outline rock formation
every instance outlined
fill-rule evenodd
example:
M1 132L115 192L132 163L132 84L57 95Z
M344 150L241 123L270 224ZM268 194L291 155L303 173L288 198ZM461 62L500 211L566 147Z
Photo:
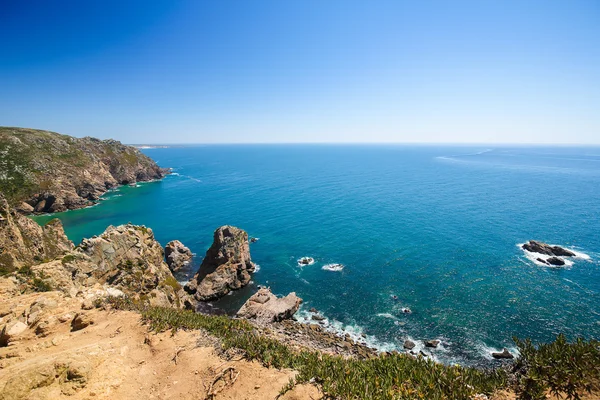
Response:
M76 292L83 287L89 288L93 287L117 289L137 301L142 301L153 305L183 307L192 307L192 301L173 276L164 260L162 246L155 240L152 230L143 226L124 225L116 227L110 227L100 236L83 240L77 248L60 259L30 267L33 273L39 281L51 288L67 292Z
M51 221L42 228L37 223L13 210L0 192L0 275L9 273L23 266L29 266L60 257L73 249L73 244L65 235L61 222L57 219Z
M0 127L0 169L3 173L0 177L0 190L17 210L23 213L37 213L56 212L85 207L91 204L109 189L119 185L162 178L168 171L158 167L154 161L133 147L124 145L114 140L100 140L93 138L77 138L46 131L28 129Z
M295 293L293 292L284 297L280 298L271 293L270 289L266 288L262 288L247 300L237 313L238 317L255 320L260 323L278 322L286 319L290 319L296 312L302 302L301 298L297 297Z
M207 251L206 255L198 271L185 287L186 291L193 294L198 301L207 301L216 299L225 295L231 291L236 290L248 284L251 278L250 273L254 272L255 266L251 261L247 232L232 226L222 226L215 231L213 244Z
M505 347L502 352L492 352L491 354L493 358L498 359L513 359L514 357Z
M522 245L522 248L528 251L533 253L537 253L552 256L563 256L572 257L577 255L571 251L570 251L559 246L551 246L545 243L536 241L531 239L529 242Z
M178 271L190 262L193 256L191 250L185 246L178 240L174 240L165 245L165 255L167 264L172 272Z

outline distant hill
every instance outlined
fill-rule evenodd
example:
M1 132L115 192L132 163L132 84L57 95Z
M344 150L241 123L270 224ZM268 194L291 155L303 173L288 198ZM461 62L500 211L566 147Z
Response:
M91 204L109 189L120 185L163 178L169 171L159 167L153 160L143 154L137 149L114 140L101 140L89 137L77 138L48 131L9 127L0 127L0 191L21 213L36 213L57 212L85 207Z

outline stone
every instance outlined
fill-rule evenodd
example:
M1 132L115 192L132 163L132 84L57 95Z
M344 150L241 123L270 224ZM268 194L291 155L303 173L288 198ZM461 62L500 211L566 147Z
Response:
M403 345L404 349L406 349L410 350L414 349L416 345L413 341L409 340L405 340Z
M249 319L254 319L260 323L265 323L276 322L291 318L296 312L303 301L293 292L284 297L280 298L271 293L270 289L266 288L262 288L245 302L237 313L238 317Z
M492 352L491 354L494 359L512 359L515 357L507 350L509 349L504 348L502 352Z
M545 243L533 240L530 240L529 242L522 245L522 248L530 252L552 256L561 256L572 257L576 255L576 254L569 250L563 248L559 246L551 246Z
M441 342L440 340L430 340L425 342L425 346L428 347L433 348L437 348Z
M91 297L84 300L81 305L81 309L86 310L91 310L95 308L95 302L96 298L95 297Z
M551 257L546 260L548 264L556 266L561 266L565 265L565 261L558 257Z
M76 314L71 323L71 331L76 331L81 330L95 323L94 322L93 318L87 313L82 313L84 312Z
M213 243L207 251L203 261L198 271L185 287L187 292L193 294L198 301L207 301L217 299L248 284L251 278L250 273L254 272L255 266L251 260L247 232L232 226L222 226L215 231Z
M3 328L0 332L0 347L6 346L11 342L17 337L27 330L28 326L24 322L20 321L15 321L7 324Z
M185 266L192 260L193 254L190 249L185 246L178 240L173 240L165 245L165 252L166 262L172 272L178 271Z

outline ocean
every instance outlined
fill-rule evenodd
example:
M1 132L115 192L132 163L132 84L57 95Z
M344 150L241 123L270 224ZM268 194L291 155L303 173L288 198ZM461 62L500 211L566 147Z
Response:
M562 332L568 336L600 339L600 148L370 145L211 145L146 149L142 151L175 173L163 180L122 187L105 195L98 206L35 218L40 224L56 216L63 221L67 235L77 244L82 238L102 233L107 226L130 222L151 227L161 245L178 238L197 254L192 267L176 277L183 282L197 269L217 227L228 224L240 227L259 240L251 245L252 259L260 266L248 287L220 301L217 306L233 311L260 285L270 286L274 293L284 295L293 291L305 300L297 318L309 321L308 309L315 307L327 318L328 329L346 332L382 350L401 349L405 338L415 340L420 350L424 340L441 339L442 345L430 353L440 362L470 365L490 365L490 352L506 347L514 351L513 336L546 343ZM580 255L568 267L552 268L534 263L518 246L531 238L573 249ZM299 257L314 257L315 264L299 267ZM324 265L342 263L342 271L323 270Z

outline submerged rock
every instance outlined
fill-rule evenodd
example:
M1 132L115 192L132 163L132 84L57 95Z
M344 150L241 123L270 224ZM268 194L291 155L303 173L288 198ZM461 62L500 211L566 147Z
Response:
M233 290L237 290L249 283L251 278L250 273L254 272L256 266L251 260L247 233L239 228L231 226L222 226L215 231L213 244L207 251L204 259L198 271L185 287L186 291L193 294L198 301L207 301L219 298Z
M194 255L191 250L178 240L173 240L165 245L165 255L167 264L170 270L174 272L179 270L189 263Z
M280 298L271 293L270 289L266 288L262 288L249 299L240 309L236 316L248 319L254 319L261 323L277 322L286 319L290 319L296 312L303 300L297 296L293 292L284 297Z
M561 256L572 257L576 255L576 254L569 250L563 248L559 246L551 246L545 243L533 240L530 240L529 242L522 245L522 248L530 252L552 256Z
M498 359L513 359L514 357L505 347L502 352L492 352L491 354L493 358Z

